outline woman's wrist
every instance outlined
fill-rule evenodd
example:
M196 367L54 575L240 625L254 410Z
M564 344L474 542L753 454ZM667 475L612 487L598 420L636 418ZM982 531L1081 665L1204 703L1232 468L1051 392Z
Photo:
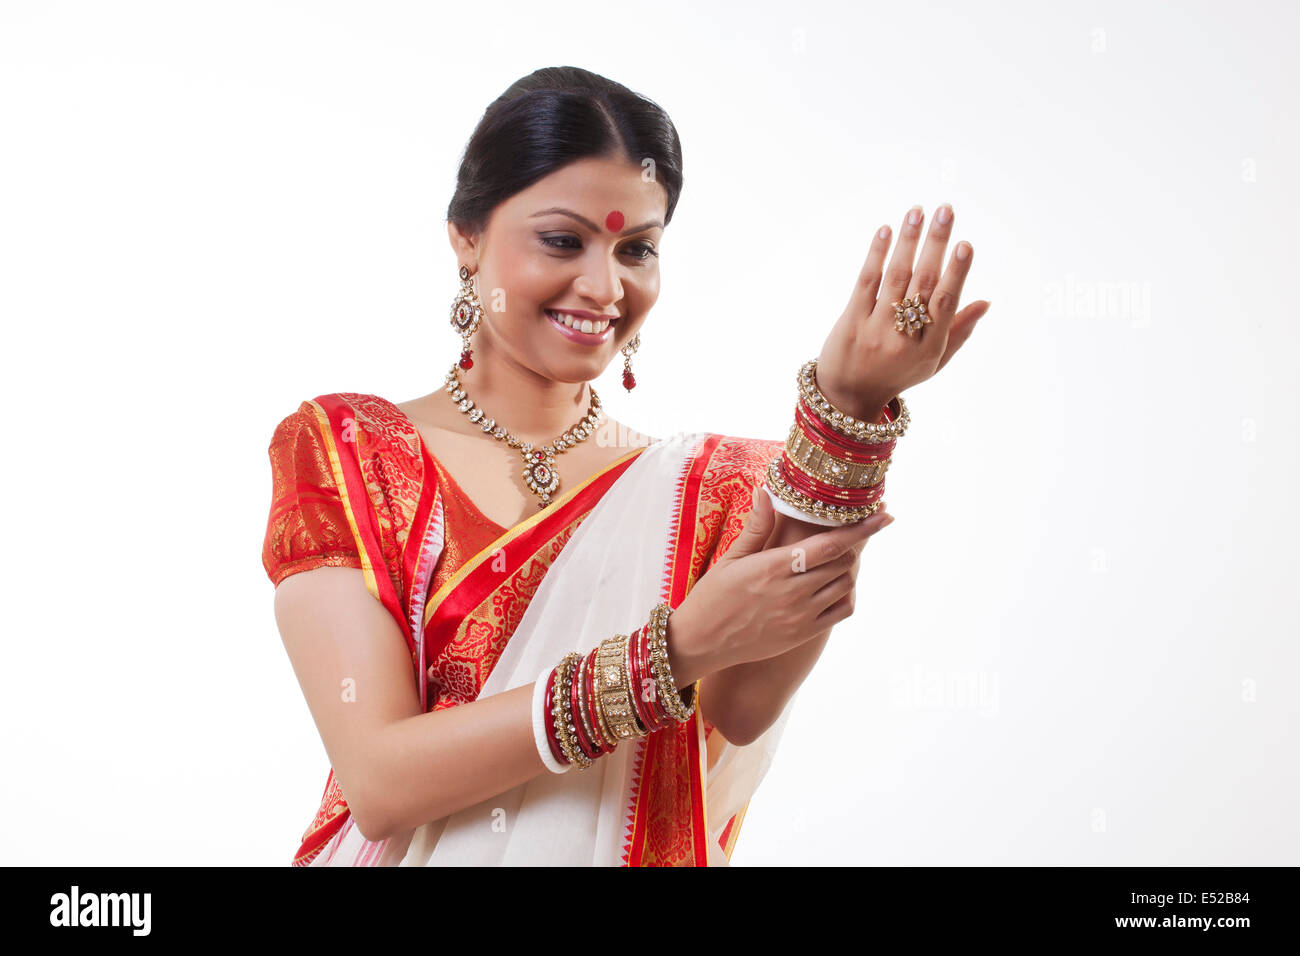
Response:
M721 663L717 660L715 648L707 646L709 631L700 629L692 617L688 601L684 601L681 605L674 609L668 621L667 633L668 653L674 682L680 690L721 668Z
M882 395L874 393L865 397L851 395L836 387L834 383L824 383L819 379L818 384L823 395L840 411L857 419L872 424L883 424L885 420L884 412L886 407L894 398L896 394Z
M858 522L872 515L883 505L884 475L896 444L910 424L910 416L901 395L886 400L862 396L874 394L860 389L850 396L830 380L829 395L818 377L818 359L803 364L796 378L799 396L795 409L795 421L787 437L782 453L767 464L766 485L772 496L774 509L779 513L799 512L810 517L808 523L828 525Z

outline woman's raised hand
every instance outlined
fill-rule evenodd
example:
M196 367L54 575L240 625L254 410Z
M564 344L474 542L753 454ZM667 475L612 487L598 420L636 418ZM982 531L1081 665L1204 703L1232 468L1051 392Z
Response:
M816 376L818 386L832 404L855 417L875 422L881 409L898 394L936 374L969 337L976 323L989 309L988 300L979 300L959 310L962 288L974 256L970 243L958 242L944 270L944 253L954 224L951 206L940 206L914 270L913 266L924 217L919 205L905 215L898 243L885 269L890 233L886 226L877 231L845 311L833 327L819 355ZM920 294L931 321L914 335L896 329L896 302Z
M774 527L774 511L766 490L759 489L743 531L673 612L669 624L669 645L675 676L679 671L677 659L689 664L685 680L734 665L777 656L822 633L852 615L859 556L868 538L894 520L882 510L859 522L812 535L793 545L764 549Z

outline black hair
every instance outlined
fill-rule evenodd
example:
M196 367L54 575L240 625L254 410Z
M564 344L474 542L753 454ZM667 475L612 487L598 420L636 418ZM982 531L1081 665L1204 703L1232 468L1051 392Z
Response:
M619 157L641 166L646 157L654 161L653 176L667 194L665 226L671 221L683 183L680 139L667 113L650 99L618 83L576 66L542 68L516 81L487 108L467 144L458 171L456 189L448 208L447 219L472 235L483 230L497 205L570 162L589 157Z

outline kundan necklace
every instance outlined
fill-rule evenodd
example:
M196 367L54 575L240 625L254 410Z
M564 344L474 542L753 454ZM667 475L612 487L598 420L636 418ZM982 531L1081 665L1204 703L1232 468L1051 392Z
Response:
M544 508L550 503L551 495L558 489L559 479L554 457L595 433L597 424L603 415L600 401L594 389L589 387L591 397L587 413L578 424L540 449L535 449L532 443L525 443L495 423L494 419L486 417L484 411L467 398L458 376L458 365L453 364L447 376L445 388L458 408L467 414L471 422L480 423L483 431L519 450L524 461L523 478L530 489L540 497L539 508Z

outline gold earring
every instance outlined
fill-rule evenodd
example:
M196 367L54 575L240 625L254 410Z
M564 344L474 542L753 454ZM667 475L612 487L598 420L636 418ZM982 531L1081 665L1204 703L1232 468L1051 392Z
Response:
M636 381L631 369L631 357L636 351L640 344L638 331L632 339L624 346L619 350L623 353L625 360L625 366L623 376L623 384L625 388L629 393L636 386Z
M483 315L483 309L473 287L471 274L467 266L461 265L459 272L462 287L452 305L450 320L453 328L462 335L463 349L458 365L463 369L468 370L474 365L471 356L470 337L478 328Z

